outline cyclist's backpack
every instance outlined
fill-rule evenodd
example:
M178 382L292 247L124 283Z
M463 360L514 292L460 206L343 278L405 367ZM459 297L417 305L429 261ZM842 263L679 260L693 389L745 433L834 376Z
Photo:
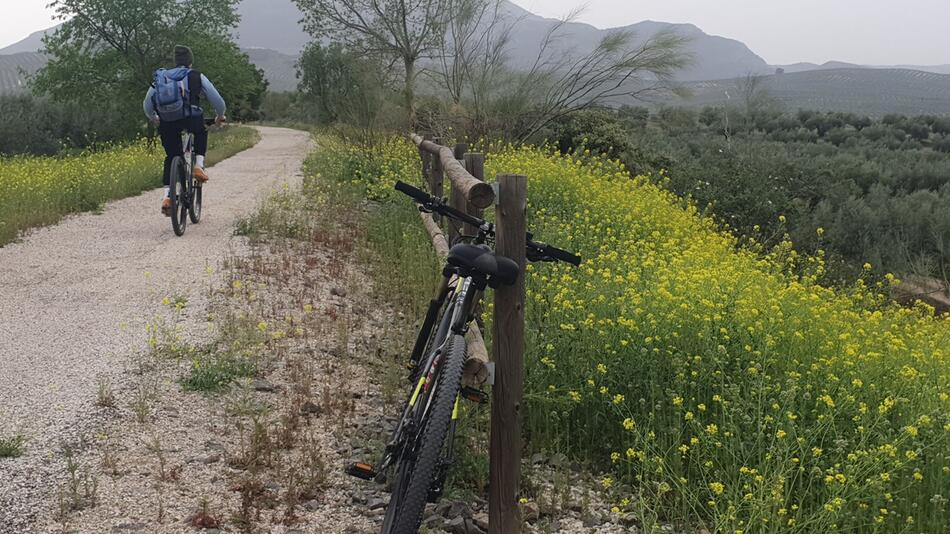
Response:
M159 69L155 72L153 86L155 90L153 100L156 111L163 122L171 122L180 120L194 115L197 107L199 94L201 89L201 76L199 72L185 67L179 67L174 69Z

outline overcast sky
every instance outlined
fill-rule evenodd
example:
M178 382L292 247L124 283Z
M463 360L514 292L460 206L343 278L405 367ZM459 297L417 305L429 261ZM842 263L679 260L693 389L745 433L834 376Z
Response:
M691 22L708 33L738 39L771 64L783 64L801 61L822 62L836 60L867 64L950 64L950 0L586 0L587 9L579 19L599 27L621 26L647 19L671 22ZM3 15L0 19L0 48L16 42L34 31L52 26L51 13L46 7L49 0L4 0ZM580 0L514 0L517 4L543 16L560 17L578 5Z

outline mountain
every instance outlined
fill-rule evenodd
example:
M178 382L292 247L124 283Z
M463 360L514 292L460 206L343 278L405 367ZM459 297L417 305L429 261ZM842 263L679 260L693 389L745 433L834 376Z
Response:
M253 64L264 71L268 82L270 91L279 92L287 92L296 90L297 84L297 72L296 67L297 55L290 55L268 49L251 48L244 50Z
M27 52L37 52L43 48L42 39L48 33L53 32L60 26L57 25L48 29L35 32L22 40L15 43L4 48L0 49L0 55L8 55Z
M600 29L588 24L574 22L564 24L559 39L551 45L557 56L568 53L580 55L593 50L604 37L615 31L628 31L641 41L661 31L670 31L689 39L688 51L693 57L693 63L677 75L696 96L687 102L673 97L665 102L698 106L725 102L736 87L736 80L750 74L767 74L767 87L788 108L840 109L875 114L892 112L950 114L950 75L950 65L915 67L873 67L840 62L829 62L821 65L810 63L771 66L740 41L707 34L694 25L646 21L620 28ZM290 91L296 86L296 59L310 39L299 24L303 16L291 0L243 0L238 7L242 20L235 32L236 40L254 64L264 70L273 91ZM536 15L506 0L502 12L507 19L518 22L509 47L509 59L514 66L526 68L533 64L544 37L559 21ZM0 50L0 93L23 89L21 69L29 73L43 66L44 58L35 52L40 49L43 32L37 32L22 41ZM784 74L775 76L776 67L784 69Z
M804 62L785 65L773 65L775 69L783 69L785 73L791 73L822 70L850 68L883 69L891 69L914 70L939 74L950 74L950 65L862 65L837 61L829 61L823 64L819 64Z
M12 54L0 55L0 94L13 93L18 93L26 90L26 76L35 72L41 68L46 64L46 57L36 52L21 52Z
M561 50L582 54L593 50L606 35L617 30L630 31L639 39L644 39L664 30L668 30L691 39L689 50L696 61L677 76L683 80L697 80L740 76L749 72L762 73L771 71L768 64L739 41L707 35L694 25L647 21L621 28L606 31L584 23L569 23L565 25L558 44ZM287 56L296 57L311 39L299 23L304 16L291 0L243 0L238 6L241 22L235 32L236 41L244 50L271 50ZM534 15L512 3L506 1L502 10L506 17L518 23L510 48L511 62L517 66L527 66L533 64L541 41L547 33L559 21ZM42 47L41 38L45 32L36 32L25 40L0 50L0 54L37 51ZM286 87L286 61L280 58L278 72L270 72L270 62L261 65L274 87Z
M864 66L855 64L835 61L829 61L823 64L818 64L807 62L802 62L786 65L775 65L774 68L784 70L785 73L791 73L811 71L847 68L865 68Z
M950 115L950 75L939 74L907 69L861 68L839 68L769 75L764 78L762 86L785 110L792 111L799 109L852 112L872 116L880 116L890 113L909 115L927 114ZM729 104L742 105L737 102L741 79L732 79L689 83L685 86L693 94L688 98L672 97L660 103L670 105L684 105L694 107Z

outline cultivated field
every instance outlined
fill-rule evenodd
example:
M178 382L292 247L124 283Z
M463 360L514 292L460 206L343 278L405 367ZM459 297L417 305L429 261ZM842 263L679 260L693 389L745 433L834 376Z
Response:
M921 114L950 115L950 75L946 75L906 69L829 69L768 76L762 87L787 110L807 109L811 110L851 112L874 116L897 113L911 116ZM692 93L691 97L666 101L671 105L705 106L710 105L743 105L739 80L718 80L685 84Z

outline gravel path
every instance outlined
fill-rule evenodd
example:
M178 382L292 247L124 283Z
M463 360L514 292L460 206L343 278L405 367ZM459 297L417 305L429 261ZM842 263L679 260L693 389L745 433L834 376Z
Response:
M27 531L62 476L63 462L58 452L64 444L81 447L88 430L96 427L93 407L100 378L108 377L117 389L122 387L122 368L131 349L142 348L146 336L142 319L159 306L160 295L185 291L198 310L209 285L206 269L226 254L236 219L253 210L261 193L282 181L295 185L300 181L300 166L310 147L310 135L304 132L274 128L259 128L262 138L258 145L213 167L211 184L206 191L202 224L190 225L184 238L174 237L169 220L159 214L160 192L153 191L109 204L102 213L75 216L56 226L38 230L23 241L0 249L0 438L19 432L28 438L25 454L21 458L0 460L0 533Z

